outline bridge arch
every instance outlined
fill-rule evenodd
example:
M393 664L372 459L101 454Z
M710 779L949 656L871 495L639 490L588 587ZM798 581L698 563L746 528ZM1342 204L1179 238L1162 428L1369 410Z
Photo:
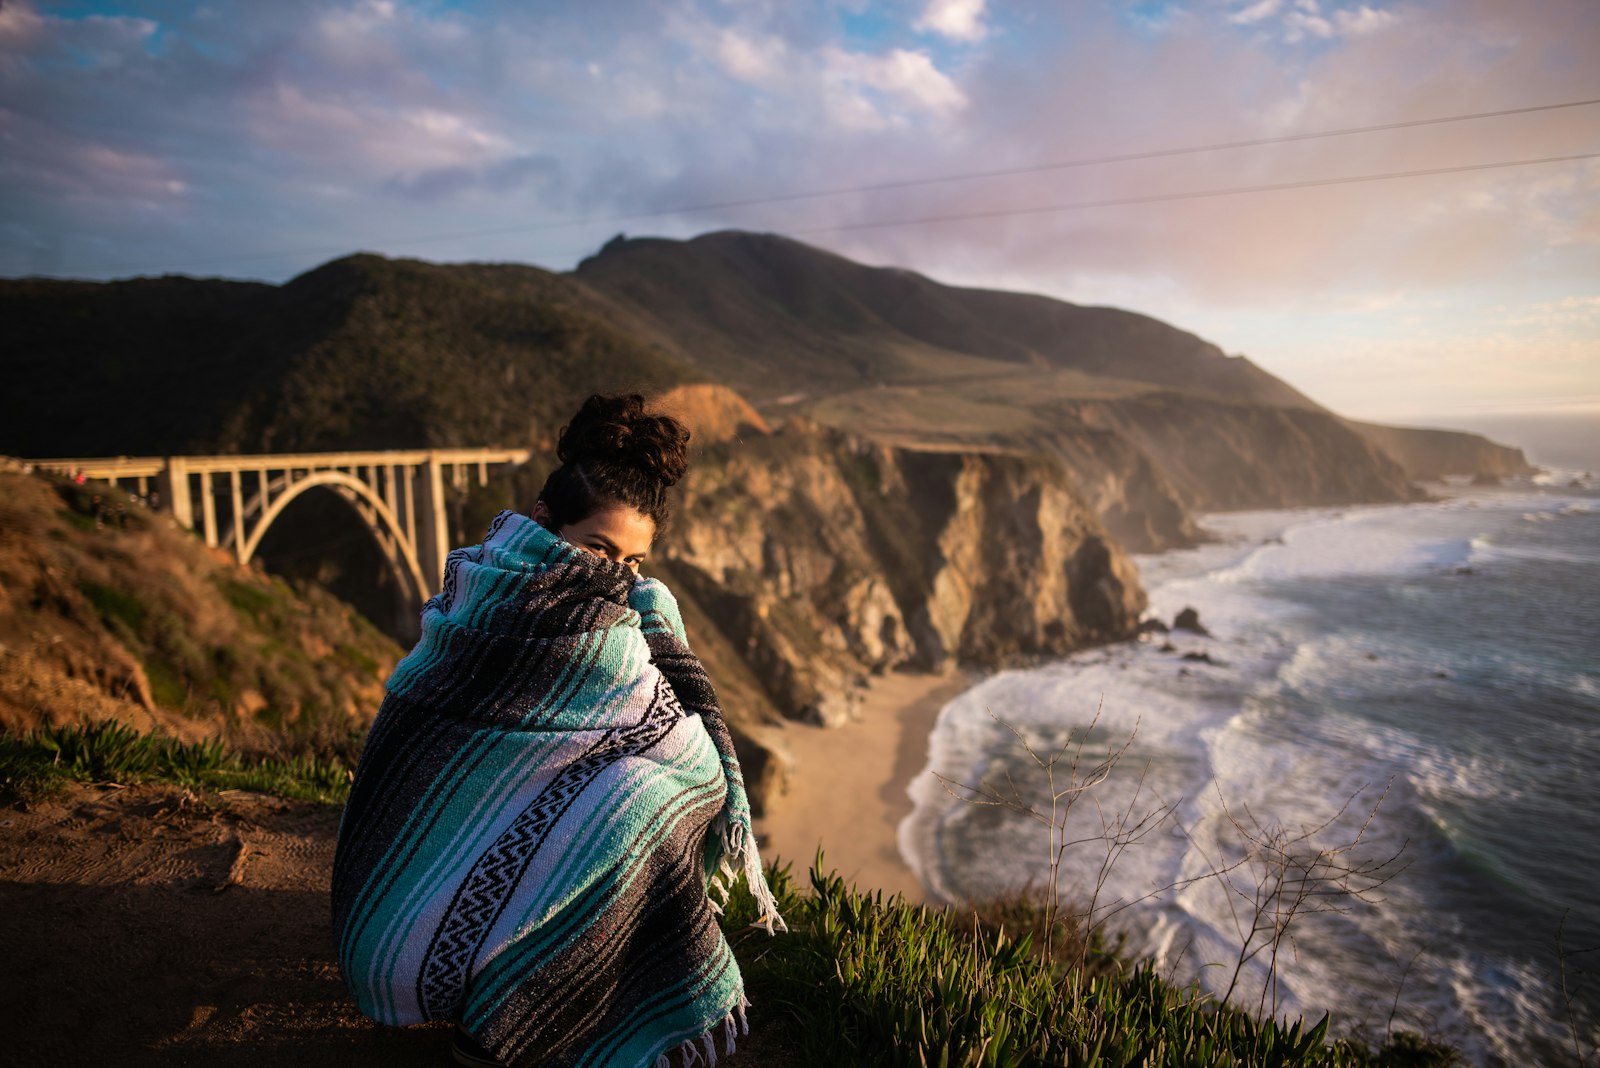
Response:
M424 580L415 545L402 526L398 517L382 498L363 481L339 469L329 469L311 472L291 480L286 488L263 508L238 551L240 562L247 564L252 560L269 528L288 506L309 490L323 486L329 487L354 507L372 535L395 577L417 604L427 598L429 585Z
M488 481L490 469L527 462L530 449L469 448L253 455L81 458L34 460L36 466L73 477L108 480L172 516L178 524L199 534L207 546L231 549L241 564L249 563L260 550L263 536L289 505L311 488L326 487L349 503L372 536L398 584L417 609L439 588L450 543L446 512L446 485L464 493L473 475L480 486Z

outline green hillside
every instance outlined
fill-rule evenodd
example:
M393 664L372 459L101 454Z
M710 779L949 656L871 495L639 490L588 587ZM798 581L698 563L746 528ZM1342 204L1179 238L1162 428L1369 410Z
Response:
M563 277L528 266L441 266L358 254L332 262L278 287L188 278L141 279L103 284L27 280L0 283L0 366L10 381L28 383L0 399L0 454L76 456L180 452L242 452L528 443L549 437L589 391L630 387L654 391L697 376L620 322L626 315Z
M206 548L190 533L100 483L81 485L0 466L0 728L20 730L106 720L188 741L222 740L247 749L347 750L369 723L400 650L355 611L314 585L294 587Z

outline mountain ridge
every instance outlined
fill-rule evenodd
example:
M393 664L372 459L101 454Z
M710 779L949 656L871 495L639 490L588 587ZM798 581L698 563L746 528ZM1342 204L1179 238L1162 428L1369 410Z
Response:
M731 340L750 340L749 310L732 304L739 290L782 311L779 320L793 326L802 348L835 357L821 371L892 374L901 369L865 359L864 350L847 342L829 346L823 331L857 337L888 331L931 348L1006 364L1075 370L1108 377L1211 390L1236 401L1312 406L1316 403L1241 357L1230 357L1198 336L1137 312L1080 305L1041 295L945 285L908 269L867 266L779 235L721 231L680 242L656 238L614 240L571 272L579 280L644 309L672 334L675 309L687 308L724 331ZM731 346L718 340L699 359L737 385L755 388L747 366L726 355ZM770 371L770 356L754 362L761 371ZM759 326L771 333L771 308ZM1152 349L1162 349L1162 359L1151 358ZM1202 382L1203 374L1222 381Z
M1231 356L1195 335L1133 311L1076 305L1045 296L947 286L903 268L870 267L781 236L723 231L685 241L618 237L566 275L518 264L439 265L359 253L329 261L278 286L177 276L103 283L0 280L0 367L35 389L17 392L0 421L0 451L23 455L423 446L480 443L485 434L517 444L548 439L586 387L664 390L686 382L716 381L748 396L768 419L780 418L803 392L798 411L853 432L886 432L854 411L832 412L827 402L857 389L896 389L958 397L987 379L1012 381L1012 393L991 398L1012 412L1064 400L1111 399L1174 391L1228 403L1327 410L1242 356ZM1407 476L1525 474L1532 469L1514 451L1462 432L1386 427L1343 421L1401 462ZM976 448L983 436L967 433L958 443Z

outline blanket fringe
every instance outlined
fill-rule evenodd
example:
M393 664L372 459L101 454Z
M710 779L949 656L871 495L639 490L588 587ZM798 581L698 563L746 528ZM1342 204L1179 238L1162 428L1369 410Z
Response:
M716 1036L720 1025L714 1023L698 1040L692 1038L684 1040L676 1048L681 1068L711 1068L718 1063ZM726 1057L736 1052L736 1036L748 1036L749 1032L746 1010L750 1004L749 999L741 995L740 1000L720 1022L723 1041L722 1055ZM653 1068L672 1068L671 1049L657 1056Z
M728 899L729 888L736 882L741 869L758 909L757 925L765 927L770 936L789 929L780 915L775 897L767 884L755 837L747 822L724 812L718 816L718 832L721 838L722 854L718 862L718 869L711 879L708 894L713 910L720 915ZM716 898L715 893L721 893L720 903Z
M744 871L748 886L759 909L758 924L764 925L769 935L774 935L777 930L788 931L787 924L779 914L777 902L767 883L754 836L750 833L743 849Z

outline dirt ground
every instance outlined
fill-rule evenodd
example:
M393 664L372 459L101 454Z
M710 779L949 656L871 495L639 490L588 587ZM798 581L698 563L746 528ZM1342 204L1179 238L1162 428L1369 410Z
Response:
M6 1036L3 1063L23 1065L169 1065L319 1068L449 1065L449 1026L380 1028L357 1013L337 974L332 948L328 892L338 815L337 809L234 791L199 796L170 786L73 786L60 796L26 808L0 808L0 1035ZM783 1062L781 1035L769 1028L763 1037L758 1016L730 1065Z

